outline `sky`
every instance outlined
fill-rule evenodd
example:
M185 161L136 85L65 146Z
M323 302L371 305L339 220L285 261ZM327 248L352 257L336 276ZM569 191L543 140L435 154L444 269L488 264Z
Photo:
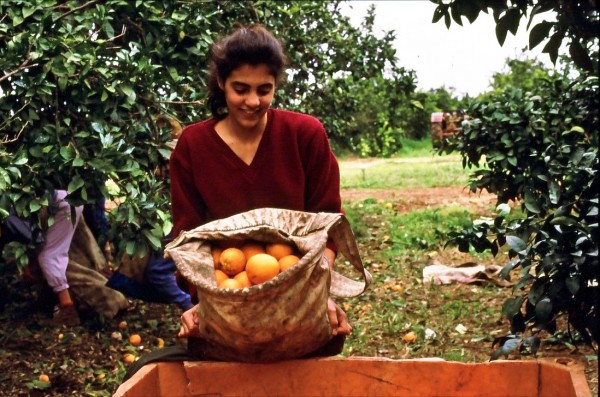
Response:
M457 25L454 21L448 30L442 19L434 24L432 18L436 5L427 0L365 1L354 0L343 4L342 13L349 17L355 26L360 26L370 4L376 4L374 33L380 37L380 32L394 30L396 34L395 46L399 65L416 71L418 89L426 91L444 86L448 89L453 88L455 93L460 96L467 94L474 96L489 90L492 74L503 71L506 59L520 57L536 58L552 68L548 55L541 53L543 42L532 51L521 51L528 45L528 33L525 29L525 20L523 19L515 37L509 31L503 46L498 43L495 33L495 25L492 15L481 13L473 25L463 18L463 26Z

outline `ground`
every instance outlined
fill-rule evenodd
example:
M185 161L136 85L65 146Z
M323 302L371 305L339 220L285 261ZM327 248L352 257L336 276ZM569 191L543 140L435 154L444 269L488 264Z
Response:
M83 325L71 328L53 325L47 312L40 309L36 292L13 273L0 271L0 280L3 289L0 298L0 321L4 326L0 328L0 396L107 396L116 389L127 366L123 361L124 354L138 355L157 349L158 344L172 345L180 343L175 336L179 314L176 307L134 301L131 308L114 319L87 318ZM405 190L343 190L343 200L356 200L371 198L393 202L394 208L400 212L455 203L484 210L493 206L495 198L489 194L476 195L460 188L420 188ZM457 301L498 305L510 289L499 290L499 296L487 295L486 302L479 302L478 286L457 284L446 286L418 295L410 292L408 282L404 285L388 283L375 288L373 297L400 291L411 299L428 301L427 306L431 313L448 303L448 296ZM541 354L545 357L568 357L585 364L586 377L594 395L598 396L598 360L585 360L597 353L585 346L569 347L557 344L546 346ZM388 335L377 341L370 341L363 351L371 355L397 358L438 356L442 354L440 345L430 344L415 353L406 348L397 348L398 336ZM468 356L470 361L488 361L490 349L489 343L465 339L455 332L446 334L443 344L455 344L456 357ZM493 335L501 326L493 321L487 322L477 318L460 318L461 324L469 329L478 329ZM442 263L457 264L468 262L470 257L455 250L441 250L431 254ZM134 347L127 341L130 334L142 334L142 345ZM38 382L41 372L49 375L50 383ZM452 353L445 350L445 357Z

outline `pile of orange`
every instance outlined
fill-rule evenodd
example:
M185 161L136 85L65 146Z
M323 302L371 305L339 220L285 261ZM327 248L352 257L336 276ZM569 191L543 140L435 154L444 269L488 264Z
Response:
M252 240L234 242L230 241L214 244L211 248L215 270L217 285L222 288L242 288L260 284L272 279L295 264L300 260L298 251L293 245L282 243L264 243Z

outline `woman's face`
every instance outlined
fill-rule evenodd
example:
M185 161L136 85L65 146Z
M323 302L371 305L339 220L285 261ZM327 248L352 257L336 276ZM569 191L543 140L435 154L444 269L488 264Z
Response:
M245 130L257 130L265 127L266 123L266 113L273 99L276 84L275 78L269 71L268 67L264 64L258 65L251 65L247 64L234 69L224 82L220 81L219 86L224 92L228 110L228 118L235 128Z

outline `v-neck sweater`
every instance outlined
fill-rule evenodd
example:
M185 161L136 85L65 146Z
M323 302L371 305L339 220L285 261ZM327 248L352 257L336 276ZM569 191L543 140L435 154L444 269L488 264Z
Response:
M311 212L326 212L341 213L340 183L339 166L330 146L329 140L323 125L318 119L308 115L285 110L269 109L267 113L267 123L256 153L251 163L246 165L214 130L217 120L213 118L187 126L183 131L170 158L171 193L173 225L173 237L178 236L181 231L190 230L211 221L255 209L269 207Z

